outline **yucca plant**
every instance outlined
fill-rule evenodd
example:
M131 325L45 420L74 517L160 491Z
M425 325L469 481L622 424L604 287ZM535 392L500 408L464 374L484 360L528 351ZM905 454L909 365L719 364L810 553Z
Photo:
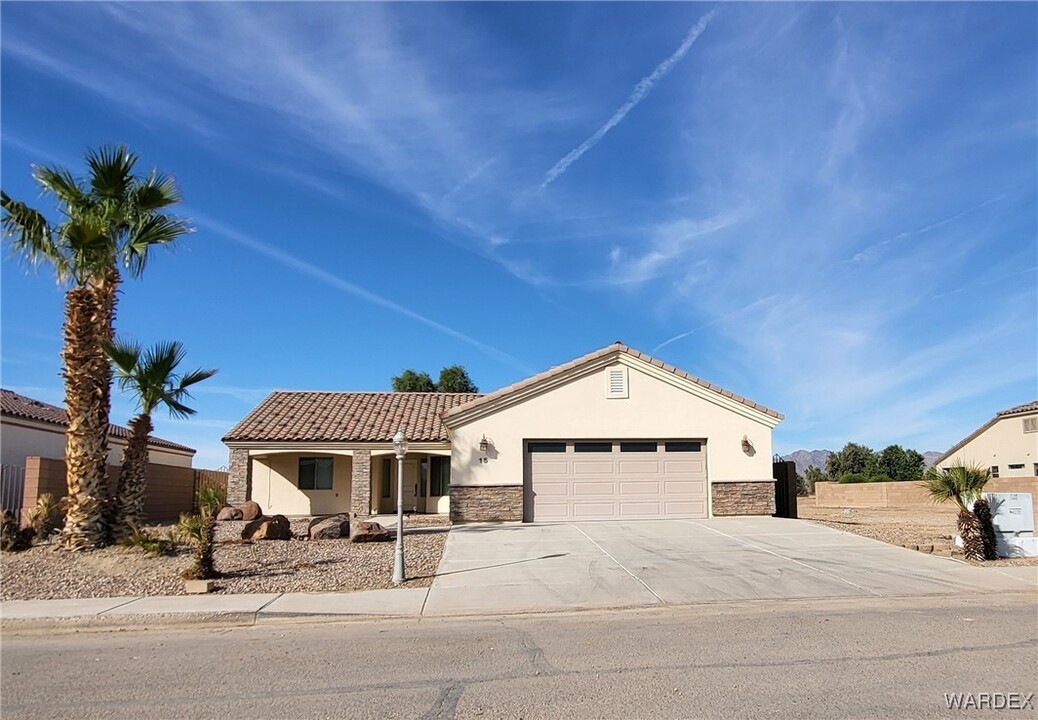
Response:
M37 538L47 538L62 527L64 512L64 499L57 501L51 493L43 493L38 497L35 505L29 512L27 516L27 525L35 531Z
M962 539L964 556L970 560L982 561L996 558L994 544L995 540L990 511L982 496L983 489L990 477L990 470L974 465L958 465L946 469L932 468L925 474L922 482L934 502L941 503L952 499L959 507L957 522L959 535ZM986 524L976 513L978 502Z
M119 544L125 548L137 548L150 555L161 555L174 554L174 543L168 538L161 538L137 526L131 526L130 531L126 536L120 539Z
M216 521L213 513L209 512L209 506L204 506L198 515L182 514L178 525L174 532L180 540L194 546L194 559L191 567L184 571L182 577L187 580L204 580L218 578L219 574L215 568L214 550Z
M206 485L199 488L196 494L196 504L200 513L207 513L214 516L226 505L226 499L227 495L226 488L214 485Z

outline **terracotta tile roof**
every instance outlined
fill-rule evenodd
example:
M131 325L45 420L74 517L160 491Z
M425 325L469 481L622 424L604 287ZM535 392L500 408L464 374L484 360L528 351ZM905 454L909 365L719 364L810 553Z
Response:
M1033 412L1038 412L1038 400L1013 407L997 412L995 416L972 433L957 443L942 455L934 461L934 466L942 463L963 447L983 433L998 421L1006 417Z
M275 391L223 437L224 442L259 441L270 442L390 442L398 429L404 427L409 441L448 441L447 432L439 417L444 411L479 398L479 394L455 393L335 392Z
M784 418L782 414L661 361L618 341L608 346L566 363L551 368L544 372L484 396L462 408L454 408L443 414L447 418L529 387L533 386L585 364L618 352L640 359L666 371L693 382L705 388L780 420Z
M65 427L68 425L66 409L29 398L7 389L0 389L0 415L19 418ZM153 436L148 443L154 446L186 451L194 453L195 449L167 440ZM121 425L109 424L109 437L128 439L131 433L130 429Z

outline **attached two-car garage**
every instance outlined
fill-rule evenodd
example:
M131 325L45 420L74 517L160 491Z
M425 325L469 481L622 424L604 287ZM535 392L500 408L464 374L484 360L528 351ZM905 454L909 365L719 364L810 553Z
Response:
M703 442L697 441L617 441L585 440L581 441L530 441L526 443L526 464L527 486L524 519L528 521L609 520L679 518L703 518L708 516L708 486Z

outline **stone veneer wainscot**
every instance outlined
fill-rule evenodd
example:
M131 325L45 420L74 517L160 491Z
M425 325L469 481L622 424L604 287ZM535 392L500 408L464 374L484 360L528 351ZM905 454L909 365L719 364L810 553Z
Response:
M450 516L452 522L509 521L523 521L523 486L468 486L450 485Z
M712 500L712 512L714 516L751 515L772 515L775 511L775 481L751 481L749 482L715 482L711 484Z
M229 505L238 506L251 498L251 460L248 449L237 448L230 451L229 462L229 470L226 501Z

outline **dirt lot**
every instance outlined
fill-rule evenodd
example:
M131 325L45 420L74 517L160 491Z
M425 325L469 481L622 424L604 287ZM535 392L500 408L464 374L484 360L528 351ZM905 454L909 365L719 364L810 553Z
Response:
M958 549L954 545L956 530L957 507L952 504L918 508L840 508L816 507L814 498L799 497L798 502L798 514L800 518L815 521L827 526L897 545L929 551L931 545L934 553L947 555ZM1038 558L1013 558L978 564L986 566L1015 565L1038 565Z
M308 521L304 519L291 522L296 539L241 542L240 535L244 522L222 522L217 525L216 569L224 575L215 582L218 593L324 592L390 588L393 568L394 542L352 544L348 539L304 541ZM54 544L40 544L22 553L0 553L0 599L44 599L185 594L180 573L192 563L190 549L180 546L175 555L150 556L137 549L113 547L81 553L71 553L57 548ZM405 565L408 579L404 587L424 587L431 584L442 554L448 531L446 516L423 516L405 520ZM163 537L172 526L152 526L147 529Z

